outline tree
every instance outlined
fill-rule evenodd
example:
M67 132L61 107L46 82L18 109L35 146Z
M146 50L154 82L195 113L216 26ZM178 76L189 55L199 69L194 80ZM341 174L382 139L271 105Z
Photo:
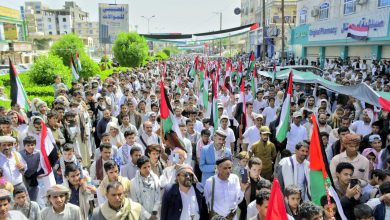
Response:
M53 45L50 50L50 54L58 56L62 59L64 65L70 67L70 58L76 59L75 58L78 52L81 63L82 70L79 73L79 77L86 78L100 73L100 69L97 63L96 63L85 53L83 41L75 34L67 34L62 37L55 43Z
M113 49L115 58L116 58L121 66L126 67L137 67L141 66L148 56L148 48L146 40L135 32L128 33L122 32L118 36L114 44Z
M71 73L69 68L64 65L60 57L59 57L55 55L48 55L50 56L40 55L35 61L30 71L29 72L29 77L31 81L38 85L50 85L54 83L54 79L57 74L61 76L63 81L65 84L70 82L71 80Z
M63 36L58 40L58 41L53 44L50 50L50 54L56 55L62 58L63 64L67 66L70 66L70 57L74 58L77 52L80 56L85 54L84 47L84 45L82 41L79 37L74 34L68 34Z

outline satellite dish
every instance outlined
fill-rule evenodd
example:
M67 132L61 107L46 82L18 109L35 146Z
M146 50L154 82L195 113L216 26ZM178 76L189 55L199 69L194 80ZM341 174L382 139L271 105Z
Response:
M241 13L241 9L238 7L234 9L234 11L235 15L239 15Z

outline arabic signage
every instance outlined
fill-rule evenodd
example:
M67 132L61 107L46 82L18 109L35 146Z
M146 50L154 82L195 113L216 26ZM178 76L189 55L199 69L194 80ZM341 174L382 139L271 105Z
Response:
M370 13L366 16L349 16L344 19L340 20L340 19L329 20L317 22L309 27L308 33L310 42L316 41L333 40L343 40L347 39L347 35L349 31L350 24L362 27L369 27L368 38L381 37L386 37L388 34L388 30L389 10L383 10L375 12Z
M99 39L100 43L108 44L112 44L115 40L119 32L129 32L129 15L128 4L109 4L99 3Z
M13 18L20 19L20 12L17 10L1 6L0 7L0 16L4 16Z

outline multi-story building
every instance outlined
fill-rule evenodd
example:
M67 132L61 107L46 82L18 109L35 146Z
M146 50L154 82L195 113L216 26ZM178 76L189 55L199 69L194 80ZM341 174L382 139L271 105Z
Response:
M88 47L87 49L89 54L91 54L98 51L100 47L99 40L99 22L84 21L82 22L76 22L75 28L75 32L78 36L91 39L89 43L88 42Z
M44 31L45 35L60 35L65 34L72 33L73 27L73 22L72 17L69 11L64 9L47 9L43 11L44 15L43 14L44 26Z
M340 57L344 59L348 57L352 59L357 58L366 59L368 63L373 59L390 58L390 46L389 42L390 38L389 27L390 1L386 0L338 0L334 1L312 0L299 0L297 4L297 26L290 31L290 40L291 48L297 57L306 57L312 61L318 58L323 66L325 58L331 59Z
M41 1L29 1L25 2L25 12L27 27L29 34L30 35L43 34L44 32L43 9L44 10L48 9L48 6L43 4Z
M282 47L282 36L281 32L282 26L282 5L281 0L265 0L265 26L266 30L265 41L265 46L267 57L272 58L276 54L280 55ZM250 32L249 35L248 51L252 50L259 56L262 50L263 32L263 0L243 0L241 6L242 4L241 24L244 25L254 23L260 23L260 27L258 30ZM288 29L295 26L296 20L297 0L284 0L284 13L285 17L284 21L285 29L285 46L287 44Z

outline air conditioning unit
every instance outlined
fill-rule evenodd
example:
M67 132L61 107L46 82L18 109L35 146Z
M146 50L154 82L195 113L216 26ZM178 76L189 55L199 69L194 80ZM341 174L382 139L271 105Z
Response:
M367 2L367 0L357 0L357 4L362 5L366 4Z
M315 8L311 10L311 16L313 17L317 17L319 14L319 8Z

